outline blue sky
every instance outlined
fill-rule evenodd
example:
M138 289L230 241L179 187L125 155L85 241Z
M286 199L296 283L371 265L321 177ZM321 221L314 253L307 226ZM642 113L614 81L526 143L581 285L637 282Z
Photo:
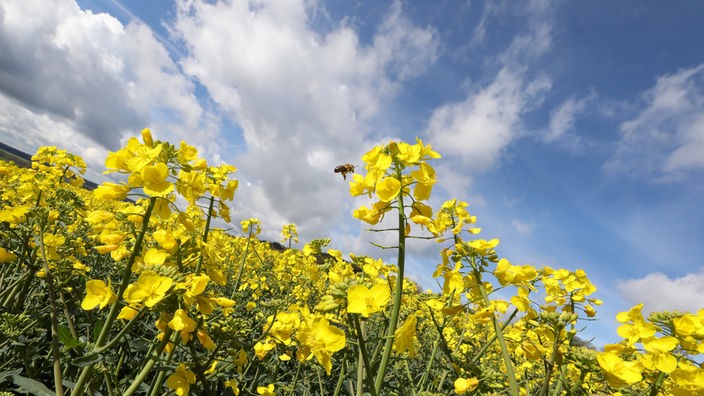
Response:
M57 145L85 157L91 169L89 177L101 182L104 156L146 126L160 139L191 142L211 161L235 164L242 184L235 201L235 218L262 218L267 238L276 239L282 223L295 222L304 240L332 236L332 247L348 252L383 256L368 241L385 236L367 234L351 217L351 210L364 203L348 196L346 186L332 170L338 163L355 162L373 145L397 138L412 141L419 136L444 155L436 165L439 176L434 203L453 197L470 202L470 212L478 216L483 238L501 238L500 253L514 263L585 269L605 302L598 322L590 323L587 332L601 343L614 340L614 314L642 301L648 309L699 309L704 298L704 56L703 2L436 1L215 1L57 0L52 8L37 0L13 0L0 4L0 128L3 142L32 153L41 145ZM420 243L411 246L410 275L426 287L435 287L430 275L438 261L436 246Z

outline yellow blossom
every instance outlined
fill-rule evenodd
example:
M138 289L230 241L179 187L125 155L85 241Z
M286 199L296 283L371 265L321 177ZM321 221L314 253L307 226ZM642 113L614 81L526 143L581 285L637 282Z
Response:
M332 368L332 363L331 358L333 353L345 348L346 340L345 333L336 327L330 325L328 320L323 317L316 317L303 329L298 337L302 348L299 352L307 358L311 352L315 356L320 365L325 369L327 374L330 375Z
M468 378L470 379L462 378L458 378L454 383L454 389L456 394L463 395L468 392L472 392L477 388L479 384L479 380L475 378Z
M257 392L259 395L266 396L275 396L275 391L274 393L275 388L274 384L269 384L266 386L258 386L257 388Z
M183 309L178 309L174 314L173 319L168 323L168 327L176 331L181 331L181 337L184 343L190 339L190 334L196 329L197 323L192 319L188 315L187 311Z
M119 184L108 182L106 182L94 189L93 194L96 199L109 200L122 200L126 199L127 195L130 190L130 186L123 184Z
M162 299L171 287L174 281L171 278L160 276L155 272L147 270L142 272L135 283L128 285L124 293L124 298L128 303L133 304L144 302L144 305L151 308Z
M386 177L378 181L375 189L377 197L383 202L389 202L393 200L399 194L401 187L400 181L395 178L390 177Z
M169 376L166 381L166 385L173 390L174 390L177 395L181 396L189 394L191 384L195 384L196 380L195 374L188 368L182 363L176 368L174 373Z
M384 284L376 284L370 289L363 285L356 285L349 288L347 293L348 303L347 311L350 313L358 313L365 317L369 317L373 313L384 310L390 299L390 292L388 286Z
M173 184L166 180L169 174L169 169L166 164L162 162L155 163L157 164L143 167L140 174L143 184L143 189L146 194L150 196L163 197L172 192L174 188Z
M9 251L2 247L0 247L0 263L5 263L13 261L18 257L13 253Z
M403 325L398 327L395 332L394 347L397 353L401 354L407 351L410 357L414 357L416 353L415 343L417 318L415 314L410 314Z
M81 304L81 307L85 310L91 310L97 306L99 306L101 310L106 306L115 302L116 300L116 296L111 289L109 285L106 285L104 281L92 279L86 282L86 295Z
M641 371L637 362L624 361L617 354L609 352L597 354L597 361L604 371L606 373L609 384L615 387L620 387L624 385L629 385L638 382L642 379Z

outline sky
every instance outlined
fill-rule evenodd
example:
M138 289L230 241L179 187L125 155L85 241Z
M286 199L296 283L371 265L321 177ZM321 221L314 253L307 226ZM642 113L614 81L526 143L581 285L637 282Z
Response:
M330 237L330 248L394 260L392 253L374 248L369 241L390 242L393 235L368 232L350 213L367 201L349 196L348 185L332 169L342 163L361 165L361 155L375 145L394 140L424 140L443 156L433 164L439 175L431 203L457 198L469 203L469 212L477 217L483 239L500 238L499 254L514 263L585 270L598 289L596 296L606 302L582 335L598 344L616 341L614 314L643 301L646 311L669 309L697 311L704 300L704 63L703 2L597 1L410 1L288 0L228 1L54 0L49 8L44 0L0 0L0 140L30 154L42 145L54 145L84 157L90 181L104 182L104 157L148 126L156 139L191 143L212 163L235 164L240 184L233 207L233 224L222 226L238 228L239 219L257 217L263 222L264 238L278 241L282 224L296 223L302 241ZM440 261L437 244L414 240L408 245L408 275L426 288L438 288L431 274Z

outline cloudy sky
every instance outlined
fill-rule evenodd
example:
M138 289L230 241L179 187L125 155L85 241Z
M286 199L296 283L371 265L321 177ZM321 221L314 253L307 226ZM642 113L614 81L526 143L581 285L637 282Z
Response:
M598 322L588 324L587 334L599 337L596 343L615 340L613 314L643 300L647 309L698 309L704 297L704 51L702 46L704 3L619 1L566 2L538 1L412 1L284 0L230 1L52 0L0 0L0 140L31 154L41 145L55 145L83 156L90 166L89 178L103 182L104 157L147 126L158 139L190 142L213 163L226 162L237 166L241 186L236 196L234 217L263 219L266 237L276 239L283 223L296 222L303 240L331 236L333 249L384 256L368 243L373 237L351 218L351 210L365 202L349 197L347 186L332 169L340 163L360 164L363 152L390 139L425 140L444 156L435 165L440 177L433 202L455 197L469 202L486 238L501 238L499 253L515 263L586 269L605 303ZM427 288L436 287L431 274L438 260L436 244L411 244L409 274Z

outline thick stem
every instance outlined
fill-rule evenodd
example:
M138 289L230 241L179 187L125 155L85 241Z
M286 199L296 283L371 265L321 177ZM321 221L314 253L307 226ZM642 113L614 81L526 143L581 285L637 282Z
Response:
M385 345L383 350L380 364L375 382L375 388L376 394L380 394L384 382L384 378L386 370L393 347L394 339L400 311L403 289L403 285L405 262L405 242L406 238L405 231L405 219L403 199L403 186L398 197L398 254L397 265L398 269L394 294L394 302L389 322ZM403 179L400 166L396 166L396 177L401 183Z

